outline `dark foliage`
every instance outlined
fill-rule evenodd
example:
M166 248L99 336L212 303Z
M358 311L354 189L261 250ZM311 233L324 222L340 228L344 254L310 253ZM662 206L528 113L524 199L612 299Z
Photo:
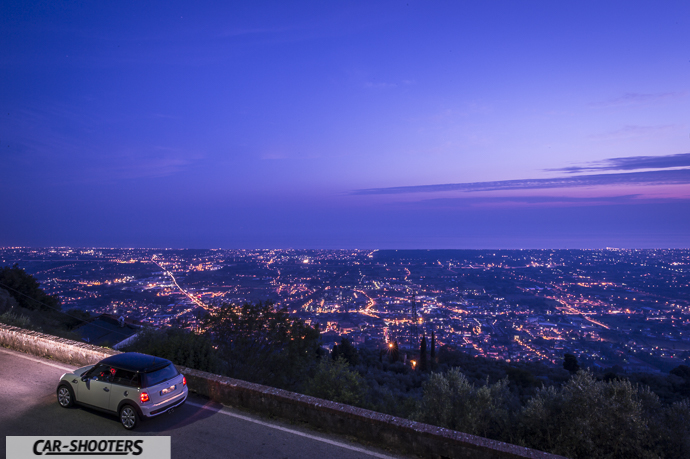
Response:
M352 345L348 338L342 337L340 345L334 345L331 355L333 360L338 360L338 358L342 358L351 366L355 366L359 364L360 360L358 351L356 347Z
M420 347L419 368L420 371L424 372L428 371L429 367L428 363L427 346L427 342L426 337L423 337L421 341Z
M224 363L224 370L227 375L236 378L283 388L298 389L304 381L304 376L315 366L320 344L320 331L307 325L300 319L291 318L286 311L275 309L271 303L258 303L239 306L227 304L211 312L204 320L204 329L206 334L217 348L218 354Z
M679 366L671 370L670 373L683 379L686 381L690 381L690 368L686 365L679 365Z
M90 319L90 315L86 312L74 309L62 312L60 299L56 296L47 295L41 288L37 280L16 264L12 267L3 267L0 271L0 321L7 324L43 332L71 339L79 339L79 335L73 334L72 329Z
M678 422L686 420L690 414L690 406L687 402L670 405L661 404L658 397L646 387L633 385L628 380L613 380L609 382L597 380L590 372L580 371L561 387L551 387L541 390L527 402L520 414L520 423L514 428L520 431L521 442L527 446L575 458L620 458L687 457L690 429L688 425L680 426L668 421L673 418Z
M576 373L580 368L579 364L578 364L576 356L567 353L564 355L563 368L568 371L572 374Z
M47 295L40 287L40 284L32 275L28 274L16 264L11 268L7 266L0 269L0 288L5 288L16 301L19 307L31 310L55 311L61 308L59 297Z
M161 330L148 330L141 333L133 343L126 347L122 351L135 351L166 358L176 364L203 371L218 373L222 371L222 364L218 358L209 338L205 336L181 329L170 328Z
M305 386L304 392L309 395L333 401L356 406L363 406L365 401L366 393L366 383L359 373L351 369L347 361L342 356L334 360L322 357L313 377L309 378Z
M431 370L435 370L437 365L436 356L436 352L435 335L434 331L432 331L431 338L430 360L430 364Z

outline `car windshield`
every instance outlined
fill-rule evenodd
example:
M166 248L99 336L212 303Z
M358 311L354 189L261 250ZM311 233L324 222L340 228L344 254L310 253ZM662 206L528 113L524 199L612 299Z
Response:
M159 370L145 374L146 387L150 387L153 386L172 378L178 375L178 372L174 365L171 364Z

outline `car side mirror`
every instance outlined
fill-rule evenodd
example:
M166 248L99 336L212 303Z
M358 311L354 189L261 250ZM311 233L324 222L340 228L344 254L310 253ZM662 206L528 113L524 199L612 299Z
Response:
M86 382L89 379L88 376L82 376L81 378L82 382Z

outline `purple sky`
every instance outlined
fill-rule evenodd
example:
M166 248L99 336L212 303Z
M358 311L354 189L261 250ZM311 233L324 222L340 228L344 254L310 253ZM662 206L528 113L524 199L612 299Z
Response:
M525 248L690 247L690 3L686 2L497 2L414 1L368 2L147 2L37 3L6 0L0 4L0 192L0 246L69 246L237 248Z

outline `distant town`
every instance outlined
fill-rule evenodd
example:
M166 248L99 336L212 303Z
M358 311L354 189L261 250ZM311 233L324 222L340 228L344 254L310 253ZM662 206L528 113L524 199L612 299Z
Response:
M344 336L359 347L383 348L396 341L401 350L418 349L421 337L434 333L437 346L447 345L470 354L509 361L538 361L560 367L565 353L575 354L582 365L597 368L619 367L630 372L664 372L690 361L690 250L673 249L661 250L359 250L222 250L71 248L0 248L0 267L17 264L35 277L47 293L60 296L64 309L78 308L95 316L105 314L156 327L174 326L197 330L206 311L226 304L267 301L320 329L324 347L330 347Z

